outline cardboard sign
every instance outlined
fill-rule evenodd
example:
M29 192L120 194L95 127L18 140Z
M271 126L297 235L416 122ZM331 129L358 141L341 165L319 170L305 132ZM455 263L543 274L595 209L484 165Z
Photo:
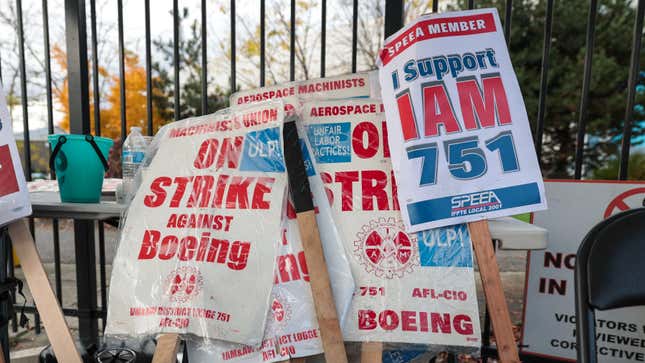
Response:
M316 210L316 218L332 285L336 309L340 320L342 322L349 308L355 286L348 259L343 248L341 237L333 221L331 209L315 162L310 156L311 147L304 137L305 133L303 129L299 128L298 133L301 140L302 153ZM231 96L230 103L233 109L244 105L255 104L269 100L280 100L283 104L288 117L300 117L301 103L297 96L298 92L297 83L294 82L235 93Z
M527 278L523 330L523 352L551 358L576 361L574 269L576 253L583 239L592 227L609 216L631 208L642 207L645 200L645 183L627 182L605 182L553 181L545 183L550 210L534 214L534 224L549 229L549 245L545 251L531 251L526 273ZM596 311L596 328L599 362L645 362L645 307L630 307L608 311Z
M261 344L273 283L276 246L281 234L281 216L286 186L286 176L282 150L283 103L272 103L172 123L161 129L155 140L157 151L143 176L141 185L128 211L112 273L107 334L137 335L162 332L183 333L250 345Z
M322 78L314 79L298 82L298 96L301 100L306 101L316 99L335 99L380 97L380 88L378 82L378 75L376 71L365 72Z
M283 220L283 228L278 255L276 261L276 268L271 300L263 342L259 347L246 346L215 341L202 344L195 342L189 342L189 353L190 361L198 363L209 363L214 361L244 363L274 362L287 360L291 357L303 357L322 353L322 346L309 283L310 277L301 243L294 211L292 207L287 207Z
M31 214L31 206L25 178L23 172L20 158L12 130L12 122L7 108L6 101L3 89L0 86L0 227L13 221Z
M243 105L254 104L269 100L282 100L285 105L285 110L289 113L298 109L300 102L315 99L369 98L373 96L380 97L380 89L378 81L378 75L375 71L367 72L355 73L331 77L314 79L303 81L286 83L249 90L237 92L231 95L230 100L231 107L238 107Z
M546 209L544 189L523 100L507 49L496 9L478 10L425 15L387 39L379 60L379 75L388 128L393 167L399 183L399 200L407 230L413 232L443 226Z
M232 109L246 105L257 104L269 100L281 100L284 104L285 111L289 114L295 113L299 106L297 94L298 91L297 82L292 82L288 83L244 91L237 92L231 95L229 102Z
M357 286L349 313L343 328L344 338L349 341L377 341L478 347L480 340L479 318L473 271L472 247L467 228L463 225L411 234L405 232L396 196L397 190L389 158L384 115L380 101L366 100L318 101L304 104L303 119L313 154L330 200L335 222L340 232L347 251L352 251L350 261Z

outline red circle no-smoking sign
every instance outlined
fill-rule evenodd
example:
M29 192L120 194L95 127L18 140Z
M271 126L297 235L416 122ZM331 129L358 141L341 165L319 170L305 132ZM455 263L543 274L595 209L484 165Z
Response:
M638 187L624 192L615 197L608 205L604 213L604 218L608 218L610 216L627 210L633 208L637 208L645 205L645 187Z

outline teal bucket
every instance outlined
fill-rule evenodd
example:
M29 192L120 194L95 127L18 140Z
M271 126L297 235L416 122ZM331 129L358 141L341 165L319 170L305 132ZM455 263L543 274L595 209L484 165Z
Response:
M57 134L47 136L52 151L49 159L50 169L55 171L59 187L61 202L86 203L96 203L100 200L104 174L108 169L107 157L113 144L111 139L89 135L68 135Z

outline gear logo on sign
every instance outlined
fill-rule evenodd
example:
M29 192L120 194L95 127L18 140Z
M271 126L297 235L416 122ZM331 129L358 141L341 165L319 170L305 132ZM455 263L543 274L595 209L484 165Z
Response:
M270 314L268 314L267 325L267 331L276 331L286 325L288 321L290 321L292 314L291 308L287 297L279 293L274 292L273 297L270 304Z
M417 242L416 237L406 234L402 221L398 221L394 218L380 218L377 220L373 220L362 227L361 231L357 233L357 238L354 242L355 249L354 254L366 268L367 272L373 272L378 277L390 279L403 277L406 272L412 272L414 266L418 264L417 252L415 247Z
M171 301L179 303L183 303L190 300L201 292L203 284L203 278L200 272L196 267L190 266L183 266L171 272L165 279L165 286L167 286L166 295L170 296Z

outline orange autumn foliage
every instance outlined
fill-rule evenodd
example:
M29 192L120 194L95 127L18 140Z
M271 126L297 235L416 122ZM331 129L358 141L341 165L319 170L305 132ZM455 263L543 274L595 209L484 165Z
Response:
M139 64L139 59L137 55L131 52L125 52L125 84L126 106L126 135L132 126L141 126L145 134L147 131L146 76L145 68ZM107 94L101 95L100 124L100 135L114 139L121 138L121 117L120 84L118 75L112 75L103 67L99 67L99 72L102 77L109 79L110 84ZM64 115L59 126L69 132L69 86L67 76L61 86L53 91L57 101L59 109ZM62 69L67 70L66 53L57 45L53 47L52 56ZM153 133L157 131L162 125L170 121L162 116L158 109L153 106ZM96 135L93 93L90 89L90 122L92 134ZM162 96L161 90L153 87L153 95Z

